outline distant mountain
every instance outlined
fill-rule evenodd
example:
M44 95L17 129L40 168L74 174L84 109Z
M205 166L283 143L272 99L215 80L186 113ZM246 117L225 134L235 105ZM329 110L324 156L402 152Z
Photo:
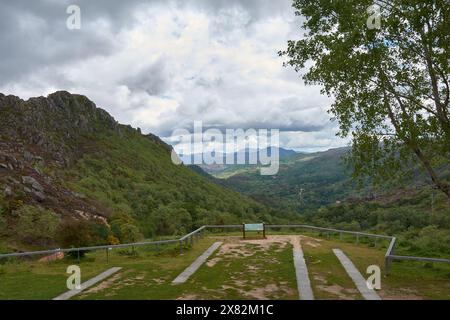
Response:
M218 159L222 159L222 164L198 164L204 171L219 178L228 177L238 172L240 172L245 168L251 169L256 167L256 165L250 163L250 159L259 159L260 154L269 156L270 158L272 155L272 151L278 152L279 158L281 160L285 159L298 154L296 151L288 149L275 147L258 150L256 149L248 149L242 150L238 152L233 153L234 164L226 164L226 160L230 155L221 153L217 153L217 155L212 155ZM238 159L240 159L238 156L239 153L243 153L245 157L239 156L245 159L244 164L238 164ZM192 155L192 162L194 158L194 155Z
M348 201L370 201L380 197L386 197L389 193L400 194L399 190L427 185L426 178L418 169L411 181L394 180L377 187L371 186L369 179L361 186L356 185L351 176L351 170L344 161L345 156L351 151L351 147L343 147L320 152L305 154L297 154L281 160L278 174L271 176L262 176L255 167L231 168L222 172L216 176L224 177L225 185L241 193L245 194L266 205L284 211L303 212L310 209L316 209L322 206Z
M353 194L353 187L342 158L349 152L350 148L339 148L321 152L306 154L297 154L281 160L278 174L271 176L261 176L257 170L248 168L229 176L226 180L226 184L235 190L248 195L267 205L284 209L299 210L316 207L345 199Z
M271 221L272 217L265 207L252 200L216 183L203 171L172 163L170 155L172 148L154 135L144 135L137 129L117 123L106 111L98 108L86 97L65 92L57 92L46 97L32 98L26 101L14 96L0 95L0 250L4 241L9 247L13 244L19 248L26 245L44 246L105 243L111 235L124 243L142 237L179 234L204 224L225 223L241 223L242 219ZM72 233L71 230L84 228L85 224L90 231ZM60 242L59 237L74 235L73 239Z

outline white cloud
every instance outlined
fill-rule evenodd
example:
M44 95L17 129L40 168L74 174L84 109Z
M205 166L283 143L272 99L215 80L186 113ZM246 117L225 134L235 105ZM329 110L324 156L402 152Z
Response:
M144 132L151 132L166 137L176 128L190 128L194 121L202 121L207 126L223 128L279 128L283 133L282 146L298 149L323 149L346 144L334 136L336 128L330 124L326 110L330 103L329 99L321 95L317 87L305 86L294 71L281 66L283 61L276 53L286 47L286 40L299 36L300 17L295 18L289 0L277 1L195 1L191 2L165 1L144 2L136 0L125 7L121 2L80 2L83 19L79 36L61 27L65 16L59 17L54 2L46 2L47 11L37 6L23 14L11 4L6 9L21 17L16 41L27 41L21 33L31 30L32 42L43 44L36 52L23 50L27 45L19 43L15 50L20 50L20 58L11 53L0 53L2 60L9 61L8 76L1 77L0 92L18 95L23 98L47 94L56 90L65 90L86 95L99 106L105 109L121 122L141 127ZM20 59L27 60L26 68L20 65ZM34 69L27 66L35 60ZM48 11L52 13L49 17L42 16ZM0 40L8 38L2 33Z

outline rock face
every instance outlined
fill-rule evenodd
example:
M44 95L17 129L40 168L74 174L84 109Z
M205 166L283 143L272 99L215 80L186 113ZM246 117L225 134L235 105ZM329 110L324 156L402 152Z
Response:
M21 141L26 144L36 145L51 155L62 165L68 165L76 156L79 139L99 130L119 130L120 125L105 111L96 107L94 103L82 95L73 95L63 90L49 95L47 98L42 97L32 98L26 101L14 96L6 96L0 93L0 137L7 140ZM24 157L26 161L42 161L41 157L33 155L30 151L25 151Z
M92 135L99 133L106 134L114 132L119 133L138 131L130 127L118 124L106 111L96 107L94 103L84 96L71 94L61 90L46 97L32 98L26 101L14 96L6 96L0 93L0 193L10 201L18 201L22 203L34 204L48 208L64 216L78 217L77 210L85 213L86 219L95 219L108 214L108 210L92 204L88 199L78 196L55 181L52 176L47 175L44 169L48 166L63 170L83 155ZM157 141L158 137L149 137Z
M112 130L120 134L133 131L140 135L140 130L133 129L131 126L121 125L103 109L99 108L85 96L73 94L65 91L60 91L49 95L47 98L43 97L31 98L25 101L15 96L6 96L0 93L0 140L20 142L26 145L33 145L50 155L58 163L63 166L67 166L80 155L79 147L81 139L89 139L90 134ZM28 150L24 150L24 160L31 162L43 162L43 157L34 154ZM162 146L170 153L171 147L165 143L157 136L148 133L148 138ZM0 153L0 164L2 159Z
M23 179L22 180L25 185L31 186L33 190L40 192L43 192L44 190L44 189L40 183L34 178L29 176L25 176L21 178Z
M74 192L66 184L65 175L76 161L87 154L94 153L104 147L100 142L104 136L113 139L117 137L144 137L164 148L170 155L171 147L152 134L143 136L140 131L129 126L119 124L105 111L96 107L94 103L84 96L76 95L62 91L51 94L47 97L31 98L25 101L15 96L6 96L0 93L0 206L6 208L11 221L17 218L13 212L23 205L38 206L52 211L59 215L62 221L66 218L81 221L96 221L108 226L107 218L113 210L92 197Z

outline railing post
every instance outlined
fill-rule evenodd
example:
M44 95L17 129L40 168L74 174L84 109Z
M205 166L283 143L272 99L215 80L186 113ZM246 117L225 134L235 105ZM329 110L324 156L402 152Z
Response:
M77 259L79 265L80 262L80 251L78 248L77 253Z
M109 262L109 248L106 248L106 260L108 264Z
M357 234L356 237L356 245L359 245L359 234Z
M183 248L183 243L181 239L180 242L180 256L182 254L183 250L183 249L182 246Z
M388 256L386 256L385 259L385 271L386 275L389 275L390 271L390 269L392 261L390 257Z

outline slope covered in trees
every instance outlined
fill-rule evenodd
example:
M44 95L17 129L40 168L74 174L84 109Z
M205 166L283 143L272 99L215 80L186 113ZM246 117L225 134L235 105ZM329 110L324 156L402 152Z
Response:
M142 135L140 130L119 124L103 110L98 108L86 97L65 92L57 92L46 97L34 98L24 101L17 97L0 95L0 232L4 245L3 252L12 248L81 245L87 245L111 242L126 242L158 236L169 236L183 233L203 224L238 223L244 221L275 221L268 209L255 201L217 184L213 180L198 174L189 168L173 164L170 155L171 148L154 135Z

